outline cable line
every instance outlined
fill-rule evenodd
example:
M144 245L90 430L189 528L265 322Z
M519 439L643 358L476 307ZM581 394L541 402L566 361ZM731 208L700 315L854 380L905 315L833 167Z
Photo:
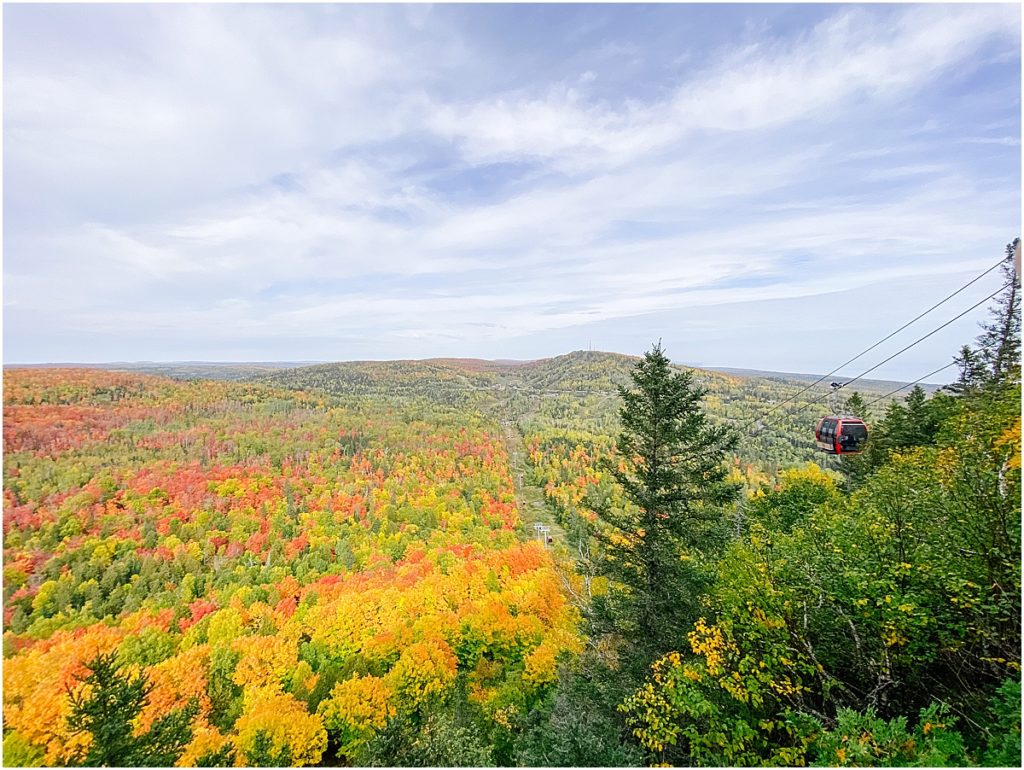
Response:
M910 349L929 337L958 320L970 312L993 298L1002 291L1014 282L1011 281L996 290L985 298L960 313L956 316L916 340L877 364L871 367L855 377L842 384L839 388L843 388L861 378Z
M855 361L919 320L973 284L998 267L1004 262L1005 258L1004 257L967 283L899 328L826 374L765 412L758 418L749 423L743 430L747 429L797 397L817 385L849 364Z
M930 377L956 364L956 361L953 361L923 376L912 382L901 386L865 404L865 408L869 407L887 398L904 389L917 384Z
M973 305L890 356L854 377L841 384L836 390L842 389L856 381L915 346L939 331L948 326L991 299L1013 283L1017 279L1014 278L986 297ZM829 397L832 393L827 393L818 398L784 414L780 419L790 416L818 403ZM776 420L771 423L763 424L761 428L776 424L780 420Z

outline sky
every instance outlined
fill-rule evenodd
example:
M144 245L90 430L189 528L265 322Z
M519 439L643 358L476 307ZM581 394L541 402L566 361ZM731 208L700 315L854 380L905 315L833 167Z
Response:
M996 262L1021 228L1021 6L1016 5L6 5L3 9L3 362L286 361L459 357L534 359L586 348L639 354L660 338L672 360L687 364L818 373L827 371L898 327ZM871 377L912 380L942 365L977 334L985 305L879 369ZM994 272L842 373L857 374L982 299L1000 286Z

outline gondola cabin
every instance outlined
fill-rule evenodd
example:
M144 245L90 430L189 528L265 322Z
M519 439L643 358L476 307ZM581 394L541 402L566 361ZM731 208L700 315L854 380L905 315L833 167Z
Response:
M863 420L853 416L837 416L833 415L824 417L819 421L815 432L816 444L819 449L829 454L840 455L857 454L863 451L868 438L868 429Z

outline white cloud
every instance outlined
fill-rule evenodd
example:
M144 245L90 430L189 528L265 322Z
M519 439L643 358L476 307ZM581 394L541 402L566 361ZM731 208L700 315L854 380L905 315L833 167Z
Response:
M460 139L468 158L476 162L522 156L542 156L562 168L605 168L629 162L682 141L697 131L753 131L774 128L805 119L827 122L849 102L866 99L892 100L932 79L970 68L974 56L990 41L1019 42L1019 10L1007 5L922 7L904 11L889 26L867 11L843 11L825 21L797 42L752 44L726 52L678 85L669 99L651 104L591 104L574 88L557 86L542 96L502 96L493 100L468 104L440 105L430 120L433 129Z
M10 159L7 174L27 185L54 187L85 209L96 195L124 196L128 189L156 202L157 207L186 207L189 198L218 201L247 185L258 184L278 173L320 165L324 155L338 148L389 137L405 130L410 119L404 90L417 87L451 64L439 40L432 70L416 60L425 53L396 39L390 25L362 22L357 14L330 25L321 10L313 17L270 6L150 6L138 31L147 50L142 61L97 53L73 64L34 52L22 66L9 66L5 73L5 141ZM115 8L95 12L116 15Z
M486 52L460 32L443 9L219 7L146 7L130 62L113 51L92 50L75 64L19 49L5 74L6 186L20 212L36 197L52 196L61 225L14 223L5 264L8 345L38 327L55 335L63 327L114 339L126 329L201 339L208 333L252 347L319 335L379 340L383 357L406 350L395 339L500 341L689 308L801 298L888 284L921 275L959 275L988 266L1019 221L1019 177L977 172L949 149L995 127L1003 134L1015 124L988 117L958 137L953 114L922 135L921 126L935 117L908 109L920 92L941 93L953 72L965 72L993 50L1018 47L1018 10L1004 6L839 10L802 35L768 39L707 57L647 102L591 98L603 72L585 68L572 82L529 81L513 92L461 87L454 77ZM473 194L475 184L495 186L493 195ZM611 40L607 46L633 51L631 42Z

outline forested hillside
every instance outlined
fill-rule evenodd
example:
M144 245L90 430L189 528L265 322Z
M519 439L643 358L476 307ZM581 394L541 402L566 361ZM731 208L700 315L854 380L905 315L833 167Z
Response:
M1009 332L960 351L961 378L947 391L888 396L889 383L847 399L847 409L870 419L872 436L865 454L838 460L815 452L811 438L821 392L790 381L671 367L658 350L643 359L585 351L526 364L456 360L328 364L253 374L252 381L183 379L80 369L19 369L4 373L4 756L6 765L507 765L1012 764L1020 761L1020 383L1019 300L1011 300ZM681 463L649 471L663 480L646 493L643 431L676 436ZM678 407L676 416L658 417L659 392ZM762 429L757 418L792 398ZM633 581L640 563L661 576ZM539 541L532 524L549 526Z
M66 2L13 0L2 7L3 89L2 633L0 767L516 767L1021 767L1021 146L1022 4L1009 2Z
M349 362L292 368L267 375L262 381L277 386L328 393L346 401L364 397L398 399L409 404L442 404L478 411L501 420L513 419L524 433L537 434L548 431L609 436L618 431L618 387L628 385L636 357L595 351L581 351L528 363L505 363L463 359L381 362ZM827 407L820 402L829 389L824 384L801 393L808 383L779 377L743 377L712 371L675 366L676 371L692 371L708 392L704 407L716 423L733 427L745 435L736 452L742 461L773 471L796 462L824 461L807 439L820 415ZM883 397L899 384L878 381L856 386L869 401L879 399L866 416L881 415L892 397ZM772 417L772 424L761 431L755 422L772 407L790 396L794 399Z
M579 649L574 610L566 604L544 547L521 537L506 452L495 425L471 414L434 407L429 413L367 400L359 409L336 407L327 398L251 385L192 383L93 371L25 370L5 374L4 607L4 753L7 764L132 764L132 753L104 754L90 732L72 724L68 691L78 687L95 655L113 651L126 671L145 676L153 686L142 713L126 715L142 731L187 712L189 725L178 752L159 754L157 764L251 764L384 763L398 748L425 764L450 764L451 735L482 764L510 761L511 726L553 682L557 655Z
M535 715L522 745L525 764L830 765L1020 765L1020 296L1007 263L1008 282L977 345L960 350L958 380L931 398L917 387L874 420L867 452L826 467L799 463L773 474L734 457L726 473L707 465L690 481L716 441L727 458L725 437L715 438L715 382L671 371L657 349L636 369L618 437L553 429L529 439L530 462L575 556L568 590L581 610L588 643L582 656L563 662L556 691ZM850 397L846 409L867 418L864 398Z

